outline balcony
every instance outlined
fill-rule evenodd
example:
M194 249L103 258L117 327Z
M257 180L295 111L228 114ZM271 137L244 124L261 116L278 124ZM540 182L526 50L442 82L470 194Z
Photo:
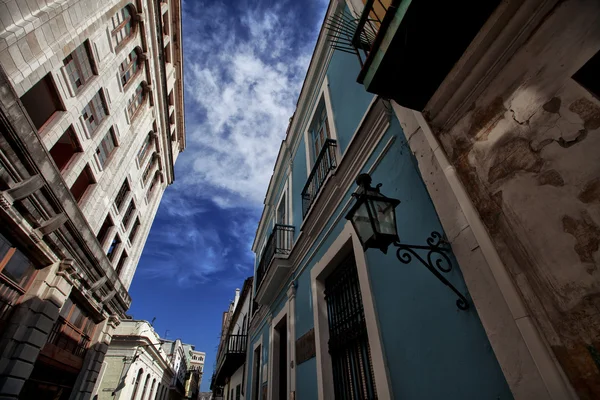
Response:
M421 111L460 58L489 17L499 4L500 0L485 1L441 2L433 0L367 0L362 13L358 19L344 13L330 18L327 25L330 35L336 39L333 46L339 50L356 54L359 59L361 70L356 80L365 86L367 91L394 100L402 106Z
M257 289L256 300L259 304L268 304L274 297L281 281L285 276L290 266L287 260L293 246L295 226L276 224L267 241L261 256L256 275L256 285Z
M49 335L48 340L41 353L46 356L65 365L72 367L78 370L81 369L86 352L90 344L90 337L82 333L75 327L63 318L59 317L57 321L54 325Z
M302 200L302 205L303 219L307 214L318 195L320 190L324 184L331 171L335 170L337 166L336 153L337 142L331 139L327 139L324 144L315 161L314 166L308 178L304 188L301 194Z
M247 339L247 335L227 335L218 355L218 360L216 369L211 386L223 386L226 382L226 378L231 377L235 371L243 365L246 359Z

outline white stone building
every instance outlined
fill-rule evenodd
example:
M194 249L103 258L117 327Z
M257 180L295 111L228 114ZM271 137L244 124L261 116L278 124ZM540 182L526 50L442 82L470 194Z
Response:
M103 365L95 392L97 400L110 399L153 399L161 400L169 398L169 387L174 375L173 367L161 345L160 339L152 327L147 321L123 320L116 330L104 360Z
M112 332L130 305L128 290L165 187L174 181L173 166L178 154L185 148L180 0L86 0L18 1L0 1L0 305L0 397L24 397L42 393L59 398L90 398Z
M247 398L245 391L247 339L248 329L250 323L253 297L252 292L253 278L249 277L245 280L242 290L237 289L234 299L231 303L228 311L224 313L222 329L215 370L211 382L211 389L215 398L220 398L242 400Z

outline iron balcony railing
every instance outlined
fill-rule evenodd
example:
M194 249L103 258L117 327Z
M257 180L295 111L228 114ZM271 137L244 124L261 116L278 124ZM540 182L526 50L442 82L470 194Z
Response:
M397 7L398 0L366 0L362 13L358 19L348 13L344 13L328 18L325 25L333 47L339 50L349 53L357 55L362 70L366 63L371 51L379 46L378 44L383 39L383 35L379 35L380 31L384 33Z
M260 260L257 270L256 278L257 280L257 288L260 288L263 279L267 273L272 260L276 254L281 255L289 255L292 248L294 237L294 233L295 229L294 226L286 225L276 224L267 241Z
M90 343L90 338L86 335L82 333L63 318L59 317L58 321L54 325L47 342L76 356L83 358Z
M331 139L327 139L324 144L316 159L312 170L309 176L301 195L302 197L302 206L303 218L307 215L308 211L313 203L330 172L337 167L336 154L337 141Z

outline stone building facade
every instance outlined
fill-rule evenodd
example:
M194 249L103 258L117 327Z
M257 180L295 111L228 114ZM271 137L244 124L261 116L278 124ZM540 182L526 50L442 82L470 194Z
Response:
M181 5L179 0L90 1L61 0L50 2L12 1L0 3L0 200L0 395L11 399L45 392L59 398L90 398L112 333L131 303L128 290L164 189L174 181L174 161L185 147L181 33Z
M169 388L174 372L173 367L161 345L160 339L148 321L122 320L114 333L106 355L95 392L98 400L108 399L149 399L164 400L169 399Z

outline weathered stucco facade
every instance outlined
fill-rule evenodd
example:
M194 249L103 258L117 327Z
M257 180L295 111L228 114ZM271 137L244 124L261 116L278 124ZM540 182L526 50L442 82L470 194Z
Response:
M394 106L443 225L448 235L488 336L513 392L517 398L574 398L591 399L600 397L600 276L597 269L600 264L600 98L597 69L600 47L600 4L594 0L504 2L494 11L419 114L399 105ZM597 73L592 75L583 73L593 65Z
M53 2L7 1L0 4L0 294L0 398L26 398L43 393L61 398L90 398L113 331L131 303L128 290L163 192L174 179L173 166L179 152L185 148L180 1L92 1L62 0Z

